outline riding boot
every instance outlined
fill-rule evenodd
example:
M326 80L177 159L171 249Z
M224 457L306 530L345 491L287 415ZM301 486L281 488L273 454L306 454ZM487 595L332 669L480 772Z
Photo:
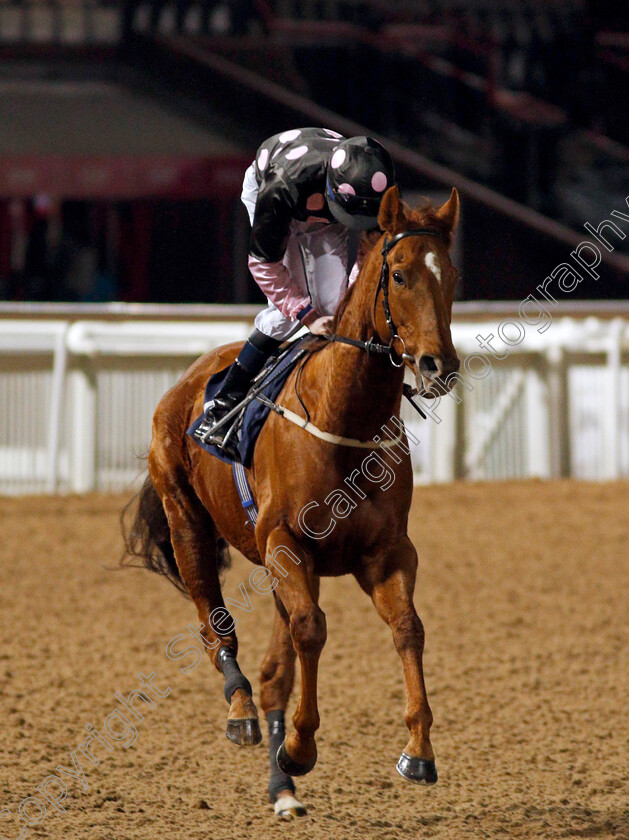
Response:
M217 422L221 419L240 402L244 399L250 387L252 375L236 360L231 366L224 380L206 412L208 419ZM216 435L224 436L225 429L221 428L217 431Z
M251 386L251 382L260 371L271 354L277 350L282 341L270 338L256 329L244 345L238 357L232 365L214 398L206 410L206 418L214 425L239 404L246 396ZM236 435L231 434L226 445L224 439L232 423L228 422L213 432L210 426L208 441L224 449L233 460L239 460Z

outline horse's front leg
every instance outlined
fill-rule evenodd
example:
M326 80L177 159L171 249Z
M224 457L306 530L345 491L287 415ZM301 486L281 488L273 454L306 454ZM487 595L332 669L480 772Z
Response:
M437 772L429 733L432 722L432 717L425 686L422 661L424 644L424 628L412 602L417 568L417 554L410 540L406 536L380 555L365 558L360 572L356 574L359 584L371 597L378 612L391 628L396 649L402 660L406 686L406 700L405 721L410 733L410 738L397 764L397 770L404 778L415 783L432 784L437 781Z
M281 771L292 776L304 775L310 771L316 763L317 753L314 735L319 726L317 690L318 661L327 636L325 615L318 605L318 578L313 574L311 558L286 527L278 527L271 532L266 544L265 563L278 580L275 592L286 612L293 645L299 658L301 673L301 683L300 694L292 720L295 731L287 736L277 752L277 762Z

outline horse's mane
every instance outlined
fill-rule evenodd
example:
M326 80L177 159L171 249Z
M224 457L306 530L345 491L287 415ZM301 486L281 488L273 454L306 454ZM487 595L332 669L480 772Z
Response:
M358 249L356 261L360 273L368 255L379 239L382 234L379 228L362 234ZM336 333L339 322L353 294L357 284L357 277L356 280L350 285L341 299L335 312L333 326L333 332Z
M431 200L427 198L423 198L422 203L417 209L410 209L404 204L407 217L410 223L407 229L419 228L424 227L433 229L439 234L447 248L450 249L452 230L449 222L440 217L434 205Z
M451 231L448 223L437 215L437 210L429 199L424 198L421 205L413 210L403 202L404 213L408 222L407 229L414 229L426 227L434 229L442 238L449 249L451 242ZM357 263L360 272L369 254L382 235L382 231L377 229L363 233L359 246L357 256ZM336 334L337 327L344 312L352 297L358 281L356 280L347 290L340 301L334 316L333 330Z

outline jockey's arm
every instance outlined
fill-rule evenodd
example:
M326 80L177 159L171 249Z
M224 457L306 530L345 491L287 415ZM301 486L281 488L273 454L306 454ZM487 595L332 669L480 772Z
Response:
M308 326L320 316L311 306L310 297L302 292L293 281L288 270L283 261L287 246L297 197L291 186L274 174L270 174L262 185L258 194L250 242L248 265L253 277L267 298L279 309L281 313L292 320L298 319Z

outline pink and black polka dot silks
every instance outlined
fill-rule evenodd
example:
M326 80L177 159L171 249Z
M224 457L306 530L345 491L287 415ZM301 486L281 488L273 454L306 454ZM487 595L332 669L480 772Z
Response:
M392 165L379 167L377 154L387 152L374 142L350 145L355 141L368 141L368 138L353 138L349 141L337 132L322 128L301 128L284 131L269 138L258 149L255 159L255 177L259 185L250 243L250 255L265 262L279 262L285 253L292 220L305 222L340 223L347 227L354 227L351 206L329 207L337 202L346 202L350 198L371 202L368 209L360 208L363 228L367 225L366 218L374 226L380 199L387 188L394 183ZM366 170L368 177L367 181L361 168L363 157L376 154L375 163ZM329 187L336 173L341 181Z

